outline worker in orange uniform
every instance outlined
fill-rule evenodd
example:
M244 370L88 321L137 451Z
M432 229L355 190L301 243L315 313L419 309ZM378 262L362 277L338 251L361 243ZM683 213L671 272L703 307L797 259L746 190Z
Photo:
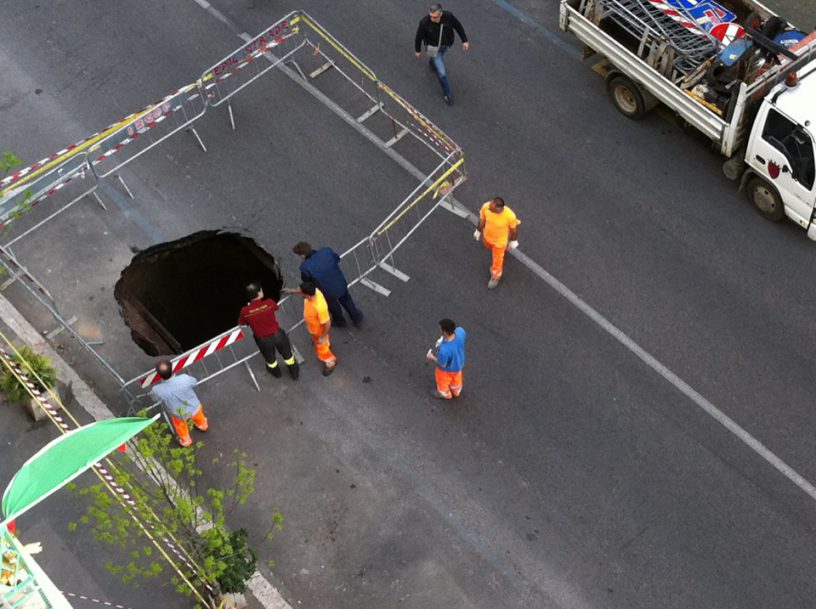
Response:
M208 430L208 421L201 403L193 388L198 384L197 380L190 375L182 373L174 376L173 365L168 359L162 359L156 366L156 372L162 381L151 389L150 396L154 399L161 402L176 432L179 444L183 447L188 447L192 445L193 441L190 435L188 421L192 422L197 429L203 432Z
M304 318L307 329L311 335L317 358L324 363L323 375L328 376L333 372L337 364L337 360L330 347L329 331L331 326L331 319L327 302L321 291L311 282L303 282L298 289L283 289L287 293L304 296Z
M476 241L482 239L485 244L492 252L492 263L490 269L490 279L488 283L488 289L496 288L502 276L504 257L507 249L514 249L518 247L518 227L521 222L510 208L506 206L505 201L499 197L495 197L481 207L478 227L473 236Z

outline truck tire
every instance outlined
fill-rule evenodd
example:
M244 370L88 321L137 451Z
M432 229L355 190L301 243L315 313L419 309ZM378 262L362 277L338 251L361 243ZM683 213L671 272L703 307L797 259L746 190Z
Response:
M753 204L758 213L770 221L777 222L784 218L784 206L777 191L764 180L758 177L752 177L747 184L746 191L749 199Z
M607 91L616 108L626 117L635 120L642 118L647 113L647 106L640 88L629 78L618 73L607 80Z

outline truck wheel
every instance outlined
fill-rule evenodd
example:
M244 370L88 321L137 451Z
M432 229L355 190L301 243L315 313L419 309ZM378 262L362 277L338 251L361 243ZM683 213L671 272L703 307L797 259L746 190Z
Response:
M747 192L749 199L754 205L759 214L770 221L777 222L781 220L784 216L784 206L776 190L761 178L754 177L749 180L747 187Z
M631 80L625 76L619 74L609 79L607 85L607 91L617 109L625 116L631 119L637 120L643 117L647 110L646 104L643 96L638 86Z

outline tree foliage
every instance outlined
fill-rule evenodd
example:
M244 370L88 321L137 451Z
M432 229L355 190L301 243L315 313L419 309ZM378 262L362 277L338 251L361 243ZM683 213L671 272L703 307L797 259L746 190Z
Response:
M89 526L95 538L128 551L127 561L107 564L108 569L128 583L137 584L140 579L153 578L165 571L161 557L147 535L160 540L169 539L187 555L191 564L185 565L172 550L167 551L181 571L197 589L217 602L222 592L244 592L247 581L256 568L256 555L247 545L248 532L244 529L228 530L227 519L236 507L247 503L254 490L256 472L246 464L246 454L236 451L226 464L215 458L208 473L220 477L217 487L203 484L199 456L200 442L194 448L180 448L163 424L145 428L126 455L126 463L114 470L117 481L129 491L136 505L126 510L102 483L78 490L79 494L90 499L86 513L68 528L75 529L79 524ZM282 516L276 512L271 515L267 539L282 527ZM171 579L180 593L192 592L177 572ZM147 534L135 521L134 516L150 523ZM168 547L160 541L159 546Z

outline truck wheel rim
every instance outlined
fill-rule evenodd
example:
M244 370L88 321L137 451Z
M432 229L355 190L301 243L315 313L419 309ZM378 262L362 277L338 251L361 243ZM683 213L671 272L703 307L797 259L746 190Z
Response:
M614 92L615 100L619 107L627 113L632 113L636 111L637 105L634 95L628 88L621 86L616 87Z
M775 198L768 188L763 186L757 186L754 190L754 202L757 207L764 212L771 212L775 210L776 206Z

